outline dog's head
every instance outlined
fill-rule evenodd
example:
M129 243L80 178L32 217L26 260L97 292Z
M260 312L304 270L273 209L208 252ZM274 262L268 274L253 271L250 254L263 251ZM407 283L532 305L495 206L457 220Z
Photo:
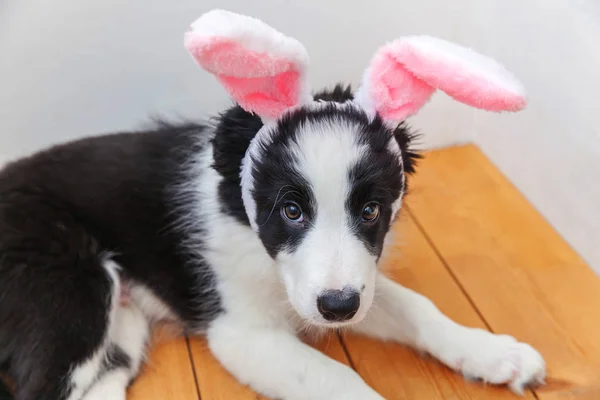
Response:
M255 19L223 11L211 11L197 20L186 34L185 46L201 66L215 75L241 107L260 116L264 124L248 148L241 171L242 199L251 225L271 257L276 260L291 303L300 316L314 324L336 326L359 321L365 316L374 298L377 262L382 252L385 237L400 208L406 185L406 174L412 172L412 159L407 147L407 135L400 123L423 106L438 88L460 101L479 108L496 111L522 109L526 102L519 83L497 63L470 50L431 37L414 37L399 39L381 48L375 55L366 71L356 96L337 96L314 99L307 82L308 56L302 44Z

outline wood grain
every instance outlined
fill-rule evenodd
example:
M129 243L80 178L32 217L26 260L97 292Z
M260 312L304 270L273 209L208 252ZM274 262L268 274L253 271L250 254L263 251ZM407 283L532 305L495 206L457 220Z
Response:
M519 398L505 389L467 381L462 377L433 359L422 355L402 345L382 342L352 335L344 337L349 354L361 376L384 397L389 400L414 399L511 399ZM393 228L395 243L382 262L382 267L388 276L405 286L427 296L447 315L462 324L473 327L486 328L485 324L428 243L426 239L409 216L404 215ZM525 398L533 399L532 393L526 393Z
M139 376L128 390L128 400L169 400L173 399L182 400L199 400L199 396L194 375L187 342L185 338L167 339L162 330L158 330L153 341L148 359Z
M419 168L408 203L409 210L492 329L497 332L511 334L539 349L546 359L550 375L547 386L536 391L541 400L600 398L600 279L486 158L475 146L465 146L428 153Z

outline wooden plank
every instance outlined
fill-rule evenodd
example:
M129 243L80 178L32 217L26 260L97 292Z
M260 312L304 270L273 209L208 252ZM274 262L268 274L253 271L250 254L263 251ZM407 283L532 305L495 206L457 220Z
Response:
M247 386L241 384L225 370L211 353L204 338L190 338L190 345L198 383L202 400L228 400L232 399L241 400L252 400L257 399L266 400L266 398L257 394ZM343 363L348 364L346 356L337 336L335 334L326 337L314 342L309 341L309 343L329 356Z
M430 152L421 163L408 203L408 208L488 323L494 331L511 334L533 345L545 356L549 370L548 385L536 391L541 400L560 399L600 399L600 279L486 158L475 146L467 146Z
M388 400L403 399L512 399L516 397L506 389L466 381L463 377L431 358L425 357L402 345L382 342L353 335L346 335L344 340L350 356L359 372L367 382ZM429 245L422 233L408 216L402 215L400 221L394 225L392 233L396 236L394 246L382 261L382 267L388 276L405 286L427 296L447 315L462 324L485 329L486 327L457 284ZM525 398L533 399L532 393L526 393Z
M146 364L128 391L128 400L168 399L187 400L199 400L189 349L185 338L181 337L174 339L166 339L163 331L158 331L155 336L154 343L150 348L150 354Z

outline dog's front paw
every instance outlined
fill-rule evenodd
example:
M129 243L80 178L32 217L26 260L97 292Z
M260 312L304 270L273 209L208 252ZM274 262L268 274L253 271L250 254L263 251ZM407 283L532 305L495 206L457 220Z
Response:
M496 335L480 329L469 329L463 333L464 337L461 338L462 348L453 366L466 377L472 379L479 379L492 384L507 384L514 392L522 394L525 386L543 384L546 373L545 363L541 355L532 347L528 344L519 342L513 337L506 335Z

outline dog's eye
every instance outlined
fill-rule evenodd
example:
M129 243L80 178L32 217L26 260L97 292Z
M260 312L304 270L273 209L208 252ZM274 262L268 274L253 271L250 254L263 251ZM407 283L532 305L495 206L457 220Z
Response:
M378 204L374 203L367 203L363 208L361 217L364 222L374 222L378 217L380 212L380 208Z
M285 219L294 222L301 222L303 219L303 214L300 206L293 202L289 202L284 205L281 209L281 213Z

